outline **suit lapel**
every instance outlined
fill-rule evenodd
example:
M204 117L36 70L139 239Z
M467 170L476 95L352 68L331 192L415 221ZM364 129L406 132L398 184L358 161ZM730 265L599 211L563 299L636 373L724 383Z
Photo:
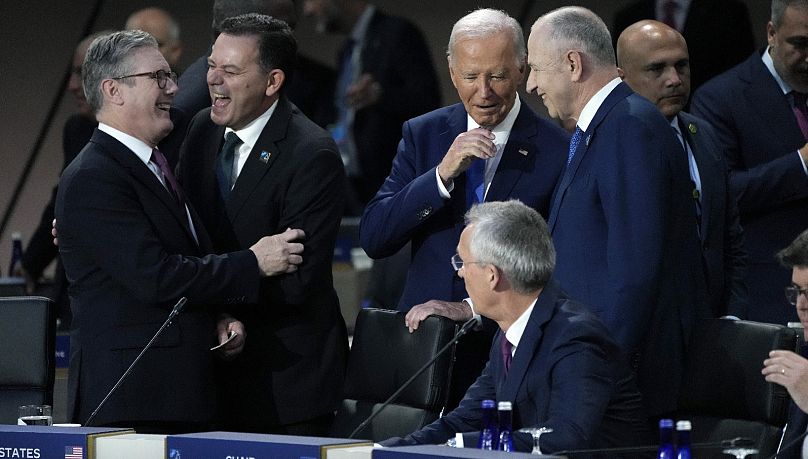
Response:
M699 135L699 126L695 119L689 117L684 113L680 113L679 118L679 126L685 140L693 153L699 173L699 178L710 177L724 177L719 173L715 173L716 163L711 153L711 147L703 141L703 137ZM718 205L715 201L718 197L718 184L716 180L705 180L701 179L701 218L700 229L702 236L702 245L706 240L709 233L710 215L714 206Z
M508 140L503 150L501 159L486 195L485 201L501 201L507 199L529 163L533 164L533 155L539 154L535 149L535 144L532 140L537 134L537 123L527 115L529 109L526 104L523 104L511 130Z
M184 209L180 208L172 195L163 185L147 165L142 162L130 149L111 136L97 129L90 141L103 146L102 151L106 152L109 156L123 167L145 188L150 191L161 204L165 206L171 214L184 229L189 238L194 241L193 233L190 229L187 216Z
M527 325L517 347L510 368L498 398L502 400L516 401L519 389L536 354L542 339L544 326L551 319L555 307L554 303L558 296L558 290L555 284L551 282L544 289L537 299ZM494 340L495 345L498 345L498 341Z
M281 97L272 115L265 126L239 174L234 187L227 200L226 207L231 222L235 220L244 205L264 177L270 170L282 153L276 143L285 137L291 115L291 107L285 97Z
M447 129L440 135L438 148L433 151L439 152L434 159L434 164L439 164L457 136L467 131L468 123L468 115L462 104L457 104L448 116L447 123ZM464 216L468 207L466 201L466 174L464 173L455 178L454 183L454 188L451 194L452 212L456 235L458 239L464 227Z
M629 96L633 92L625 83L621 83L614 88L601 105L583 135L582 139L578 145L572 160L567 166L557 187L553 195L553 200L548 221L549 230L552 232L556 223L559 209L565 194L575 176L577 170L587 153L589 146L596 136L598 127L615 105Z
M745 96L752 113L756 113L761 131L776 132L782 132L782 126L791 126L790 131L796 134L798 139L802 139L802 134L790 105L782 91L772 75L763 63L756 52L750 59L754 59L747 67L748 72L742 72L740 76L747 84ZM759 82L766 82L766 84L759 84Z

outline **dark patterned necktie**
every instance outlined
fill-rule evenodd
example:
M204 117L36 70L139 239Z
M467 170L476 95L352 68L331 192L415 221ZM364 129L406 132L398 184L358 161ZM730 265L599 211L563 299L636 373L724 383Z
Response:
M235 157L235 151L242 142L240 138L232 131L225 136L225 141L217 159L217 167L216 172L221 194L224 199L228 197L235 181L234 167Z
M807 94L794 91L789 93L791 105L801 131L805 139L808 140L808 106L805 105L808 98Z
M157 149L152 149L151 161L158 165L164 178L167 183L167 190L171 193L175 200L181 207L185 207L185 199L184 194L168 164L164 155Z
M567 165L569 165L573 158L575 154L577 148L582 138L583 132L580 128L576 126L576 130L570 140L569 150L568 154Z
M506 376L511 366L512 356L512 350L513 346L507 339L504 333L501 336L500 344L500 348L502 355L503 362L503 366L505 371Z

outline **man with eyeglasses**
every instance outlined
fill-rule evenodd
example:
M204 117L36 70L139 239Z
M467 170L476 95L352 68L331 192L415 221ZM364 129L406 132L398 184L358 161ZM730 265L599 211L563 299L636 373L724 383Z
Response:
M639 392L621 351L602 322L584 306L569 298L552 276L555 266L555 252L547 225L537 211L516 200L500 202L488 202L473 206L465 215L466 226L460 236L456 254L451 259L451 265L462 279L478 313L494 321L498 326L485 368L466 393L458 407L433 423L403 438L391 438L381 443L386 446L443 443L462 431L464 447L476 447L482 420L481 402L485 400L512 401L513 408L514 451L532 451L534 441L530 434L516 431L523 428L543 428L551 430L541 435L538 446L543 453L574 449L643 445L650 441Z
M782 444L788 445L798 440L799 436L804 434L808 428L808 381L808 361L805 357L808 349L803 343L801 355L791 351L781 350L771 351L768 359L764 361L762 373L767 381L779 384L786 388L792 400L789 410L789 418ZM777 257L783 266L791 269L791 284L785 288L785 299L796 308L797 315L804 329L808 329L808 230L805 230L786 248L778 253ZM802 449L795 446L781 451L777 457L785 459L804 457L808 454L808 444L803 444Z
M63 173L59 186L55 211L59 233L59 248L70 285L70 297L74 316L68 389L68 418L83 424L159 327L179 298L187 297L189 303L93 420L93 425L136 427L138 432L171 433L209 429L215 410L214 375L210 347L227 340L230 330L240 333L217 351L225 358L240 352L244 342L244 325L223 313L215 324L209 305L254 302L258 296L261 277L295 271L302 260L300 244L288 244L274 237L262 238L250 248L221 255L205 255L214 252L209 237L156 145L172 128L169 111L176 88L176 76L158 50L156 39L142 31L125 31L104 35L92 41L81 69L85 94L99 124L87 145ZM291 254L280 263L275 250Z

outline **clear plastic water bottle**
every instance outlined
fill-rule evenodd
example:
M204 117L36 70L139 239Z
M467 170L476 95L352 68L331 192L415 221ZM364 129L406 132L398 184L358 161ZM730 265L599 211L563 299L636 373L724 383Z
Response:
M513 451L512 426L512 403L508 401L502 401L498 403L499 431L499 450L509 452Z
M477 446L479 449L492 450L496 450L498 445L498 431L497 414L494 400L484 400L481 402L482 414L482 427Z
M11 259L8 273L9 277L15 276L15 271L20 265L22 261L23 254L22 243L22 237L20 232L13 232L11 236L12 240L12 246Z
M691 423L687 420L681 420L676 423L677 437L677 452L676 459L691 459Z
M660 419L659 424L659 438L660 440L657 459L673 459L675 456L673 444L673 430L674 424L672 419Z

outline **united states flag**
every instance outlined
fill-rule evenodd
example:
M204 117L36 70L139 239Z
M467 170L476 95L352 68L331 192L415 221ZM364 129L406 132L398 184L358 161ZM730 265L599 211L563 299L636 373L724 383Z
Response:
M83 447L79 446L65 446L65 452L64 459L83 459Z

